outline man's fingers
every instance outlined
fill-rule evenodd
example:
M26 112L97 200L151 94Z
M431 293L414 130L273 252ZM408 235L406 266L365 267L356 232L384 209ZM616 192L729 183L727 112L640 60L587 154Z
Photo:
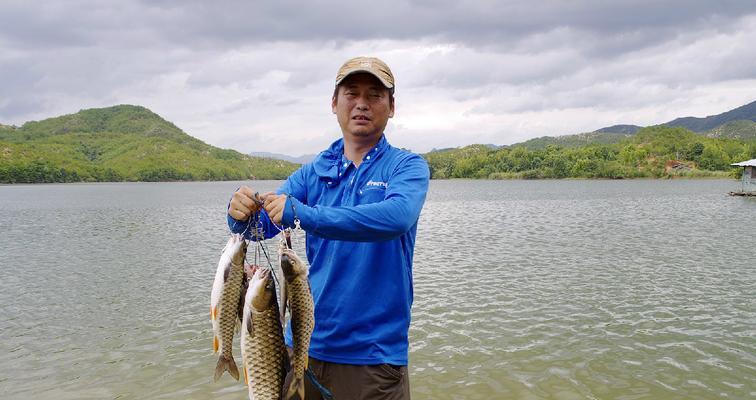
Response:
M251 212L253 212L259 209L259 207L257 203L253 200L253 197L246 196L245 194L240 194L237 199L241 204Z
M255 193L255 192L252 188L242 185L237 192L241 193L245 195L250 198L253 198Z
M263 207L268 214L269 214L273 211L274 205L272 200L266 200L265 205L264 203Z
M285 200L281 201L276 201L273 208L273 214L279 216L278 220L280 223L281 218L279 217L282 215L285 202Z
M286 200L286 195L281 195L275 196L267 195L266 200L264 207L268 215L273 222L280 224Z
M247 214L245 215L244 213L236 209L229 209L228 214L233 218L240 221L244 221L250 216Z
M273 210L271 216L271 218L275 223L280 224L282 220L283 210L283 206L278 206L278 204L277 203Z
M279 196L275 195L275 193L273 192L267 192L259 196L260 197L266 206L276 200Z

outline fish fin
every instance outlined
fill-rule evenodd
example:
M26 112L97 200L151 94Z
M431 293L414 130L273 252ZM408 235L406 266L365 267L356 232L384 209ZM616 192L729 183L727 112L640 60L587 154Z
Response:
M214 335L213 338L213 352L216 353L218 352L219 348L219 341L218 337Z
M228 365L228 369L229 373L233 376L236 381L239 381L240 377L240 375L236 364L232 356L231 355L230 360L230 361Z
M285 317L287 306L288 300L288 296L287 283L284 276L283 277L283 271L279 268L275 271L279 279L278 280L280 283L277 293L280 306L279 313L282 326L285 326Z
M237 311L238 309L238 320L242 320L243 316L246 294L249 285L246 273L243 273L243 278L241 286L239 299L238 306Z
M214 375L214 381L216 381L222 376L223 372L228 371L230 375L238 381L240 377L238 369L232 355L227 358L225 356L221 355L218 360L215 370Z
M224 285L228 280L228 279L231 269L231 263L227 264L229 265L226 265L223 271L223 279Z
M283 399L288 400L296 399L301 400L305 399L305 387L303 377L296 377L295 374L294 369L291 369L287 374L284 383L284 393L282 397Z
M249 386L249 381L248 374L246 366L245 368L243 368L244 375L244 379L245 385Z
M285 373L285 377L283 383L281 397L282 400L288 398L288 389L291 385L292 381L294 378L293 373L293 369L288 369Z
M253 323L251 315L247 317L247 329L248 335L253 336L254 336Z

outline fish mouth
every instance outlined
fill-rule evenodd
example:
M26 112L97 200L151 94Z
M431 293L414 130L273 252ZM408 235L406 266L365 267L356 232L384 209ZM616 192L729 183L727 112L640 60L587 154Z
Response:
M285 252L281 254L281 263L284 264L291 265L292 263L290 256L286 253Z
M284 277L288 280L292 278L296 275L296 259L285 249L281 254L280 263L281 267Z

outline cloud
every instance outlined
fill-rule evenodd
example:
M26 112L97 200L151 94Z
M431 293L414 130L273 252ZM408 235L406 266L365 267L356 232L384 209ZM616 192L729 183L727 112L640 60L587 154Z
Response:
M397 113L386 131L393 143L419 151L479 142L509 144L532 137L575 133L617 123L656 124L683 115L712 115L754 100L756 69L756 5L742 1L706 2L674 1L547 1L534 5L517 1L396 1L365 11L363 4L336 2L272 2L224 1L220 5L199 0L98 2L93 0L34 3L12 0L0 3L0 123L11 124L120 103L143 104L209 144L245 151L271 151L291 154L316 153L340 135L329 105L335 72L343 61L355 55L378 55L390 65L397 78Z

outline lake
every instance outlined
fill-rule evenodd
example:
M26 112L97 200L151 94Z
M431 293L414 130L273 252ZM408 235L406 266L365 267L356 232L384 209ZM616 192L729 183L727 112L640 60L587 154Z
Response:
M736 198L725 195L739 186L736 180L532 181L454 181L433 181L419 224L414 266L415 298L410 336L410 366L412 394L417 399L756 399L756 198ZM209 295L220 252L229 236L224 213L229 196L242 182L134 183L0 186L0 391L4 399L244 399L247 390L227 376L213 384L211 380L217 357L212 354ZM274 190L279 181L252 182L259 191Z

